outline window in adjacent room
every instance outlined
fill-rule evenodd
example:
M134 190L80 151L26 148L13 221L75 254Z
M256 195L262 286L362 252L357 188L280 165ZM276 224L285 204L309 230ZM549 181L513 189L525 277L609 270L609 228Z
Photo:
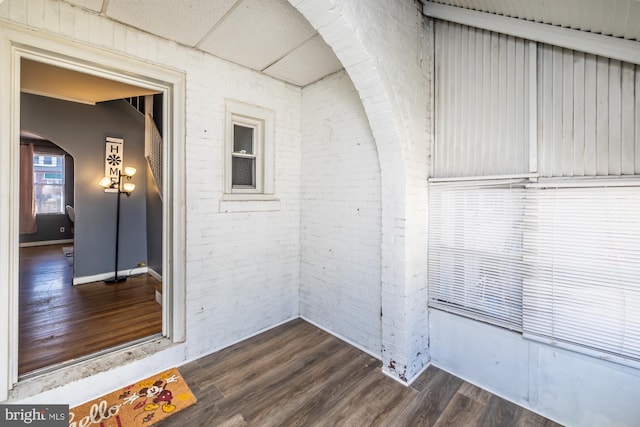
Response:
M35 207L36 214L64 214L65 202L65 169L64 154L59 155L47 153L34 153L33 160L34 185Z
M225 193L244 195L249 199L253 195L273 194L273 118L273 112L263 108L229 100L226 105L225 182Z

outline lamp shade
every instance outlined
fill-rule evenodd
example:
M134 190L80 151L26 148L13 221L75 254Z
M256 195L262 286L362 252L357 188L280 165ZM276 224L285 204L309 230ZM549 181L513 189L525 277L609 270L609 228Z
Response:
M124 170L124 175L130 177L134 176L136 172L136 168L134 167L125 167Z
M108 188L112 186L113 182L111 178L109 177L104 177L100 179L99 184L101 186L105 188Z
M124 183L123 186L123 191L127 193L129 193L133 192L135 188L135 184L131 183Z

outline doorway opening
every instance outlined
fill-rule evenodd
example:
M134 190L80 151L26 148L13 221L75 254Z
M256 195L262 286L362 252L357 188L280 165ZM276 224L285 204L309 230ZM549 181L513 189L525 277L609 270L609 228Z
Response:
M105 57L104 52L78 49L78 57L71 58L15 41L11 49L10 74L21 77L12 81L9 99L5 105L11 113L12 125L5 135L7 141L14 141L1 165L13 171L6 213L9 220L8 257L0 258L10 284L4 310L8 314L7 345L0 354L0 362L7 362L6 380L9 390L29 379L31 384L42 377L51 386L107 369L100 361L105 356L143 354L184 340L184 261L182 248L175 243L183 240L183 218L183 191L175 191L183 186L182 130L184 79L182 74L115 56ZM72 239L48 239L45 244L21 245L19 197L23 189L18 178L20 169L18 142L24 134L34 135L72 155L71 169L75 174L73 195L64 203L65 232L73 230ZM123 204L121 214L144 233L154 233L153 238L143 240L143 250L132 255L136 261L130 268L126 252L119 257L119 271L125 270L127 281L109 286L104 283L104 276L112 275L114 235L109 236L109 224L115 221L115 197L97 184L104 173L105 139L108 135L118 137L128 142L128 161L136 163L138 194L131 195ZM145 149L145 123L147 113L160 128L155 130L165 139L159 151L162 176L152 176ZM141 115L139 138L92 116L74 113L108 109L120 122L135 113ZM83 80L104 83L116 92L111 99L87 101L73 95L73 86L81 94L106 93L101 84L88 89ZM52 71L38 78L51 86L30 86L28 73L39 67ZM143 99L148 111L138 112L125 98ZM63 74L73 75L68 86L56 80ZM144 92L124 95L116 90L123 87ZM141 310L141 289L149 309ZM120 336L115 342L107 340L116 330ZM93 154L103 166L87 160ZM96 216L96 208L106 213L103 217ZM126 227L119 235L122 240L127 234ZM87 369L73 369L79 362ZM105 269L100 264L104 258L109 267ZM66 146L75 138L75 147ZM96 238L100 229L108 231ZM61 353L53 356L47 349ZM108 317L120 313L120 318ZM53 273L47 278L46 269Z
M153 126L158 134L153 114L154 94L161 103L163 96L150 90L24 58L21 62L20 127L21 135L31 135L29 140L21 136L21 144L27 144L33 153L31 162L20 161L21 178L31 174L34 179L20 183L20 205L19 308L18 314L19 332L18 376L24 378L151 337L161 336L162 326L162 293L162 196L159 192L161 178L148 165L162 163L162 153L145 140L146 126ZM121 207L120 196L103 190L92 176L120 170L126 165L137 167L137 192L127 192ZM118 164L113 161L114 152L100 153L110 148L103 135L118 135ZM121 280L109 284L103 276L113 274ZM83 178L74 186L74 173ZM59 235L71 237L71 241L58 239ZM143 103L144 95L152 98ZM36 223L30 227L32 216Z

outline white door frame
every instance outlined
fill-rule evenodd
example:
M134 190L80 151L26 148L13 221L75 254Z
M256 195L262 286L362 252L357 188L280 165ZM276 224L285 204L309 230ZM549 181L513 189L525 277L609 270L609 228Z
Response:
M4 23L0 28L0 98L0 402L7 400L10 391L18 381L18 342L19 228L18 223L19 179L20 103L20 59L26 58L77 71L159 91L164 94L163 119L164 150L163 221L163 279L165 286L163 293L163 335L173 343L183 342L185 338L185 185L184 155L185 79L184 73L133 59L108 51L97 49L51 36L34 33Z

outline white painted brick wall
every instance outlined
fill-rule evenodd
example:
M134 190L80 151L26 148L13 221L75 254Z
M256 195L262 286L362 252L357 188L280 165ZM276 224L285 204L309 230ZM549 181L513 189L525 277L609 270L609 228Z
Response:
M166 366L209 352L298 314L301 255L300 215L301 203L301 93L299 89L114 22L63 2L51 0L6 0L0 4L0 19L37 30L37 34L62 36L76 43L86 44L183 71L186 75L186 254L187 344L153 360ZM419 15L412 1L393 2L385 0L292 0L319 30L340 57L360 95L377 146L381 169L379 185L381 205L367 204L361 213L372 219L376 210L381 209L381 233L370 233L373 222L348 221L349 227L333 228L332 232L343 240L336 248L346 254L356 246L367 254L353 259L359 268L347 269L345 263L329 263L335 271L319 277L310 274L322 259L328 262L326 240L308 233L318 241L305 246L304 258L317 260L304 271L316 280L310 290L327 278L346 274L355 280L362 279L368 294L370 283L382 282L382 304L385 311L382 348L385 365L395 359L409 378L429 359L426 355L426 276L424 271L426 248L426 184L428 148L428 79L420 61L422 34ZM266 212L220 213L219 204L222 187L223 108L225 96L276 110L276 192L281 201L279 210ZM351 322L336 323L336 332L375 352L376 341L369 323L381 304L370 295L363 295L359 303L351 296L349 310L359 310ZM345 199L354 195L339 188L325 192L309 188L337 204L325 203L329 217L334 210L349 209L369 201L371 194L358 193L365 198ZM70 387L99 393L120 384L93 381L90 377ZM342 289L337 289L336 300L324 302L321 308L341 305ZM146 367L141 360L139 375L159 367ZM382 265L373 260L376 250L380 253ZM326 185L338 185L334 176ZM367 188L364 182L354 182L357 186ZM132 372L123 366L117 372ZM348 158L343 164L359 160Z
M0 37L4 21L35 29L45 38L49 34L65 37L77 43L99 47L185 72L186 78L186 145L185 149L186 183L186 343L154 359L153 367L141 361L132 381L144 375L214 351L298 315L298 296L300 277L300 163L301 89L199 52L127 27L66 3L49 0L8 0L0 4ZM263 212L220 213L219 206L223 185L224 98L230 98L275 110L275 186L279 209ZM42 397L68 403L70 390L76 403L119 386L122 380L99 383L90 377ZM119 378L118 372L132 372L128 367L115 368L113 378Z
M203 53L189 52L187 64L187 148L186 155L187 177L187 311L188 351L189 357L207 353L268 327L298 315L298 297L300 246L299 228L300 216L300 89L263 76L258 73L221 61ZM276 150L276 195L280 200L280 210L263 212L218 212L223 189L224 98L231 98L274 110L276 114L275 138Z
M383 364L386 372L402 380L411 380L428 362L428 332L426 254L427 242L427 186L430 133L429 109L431 60L427 46L431 39L428 29L424 27L418 3L409 0L400 2L381 0L289 0L311 23L334 50L352 79L366 111L377 146L381 168L382 212L382 338Z
M304 89L302 107L302 201L300 315L347 339L375 355L381 356L380 298L381 294L380 271L381 215L380 170L376 148L361 101L350 79L343 71Z

